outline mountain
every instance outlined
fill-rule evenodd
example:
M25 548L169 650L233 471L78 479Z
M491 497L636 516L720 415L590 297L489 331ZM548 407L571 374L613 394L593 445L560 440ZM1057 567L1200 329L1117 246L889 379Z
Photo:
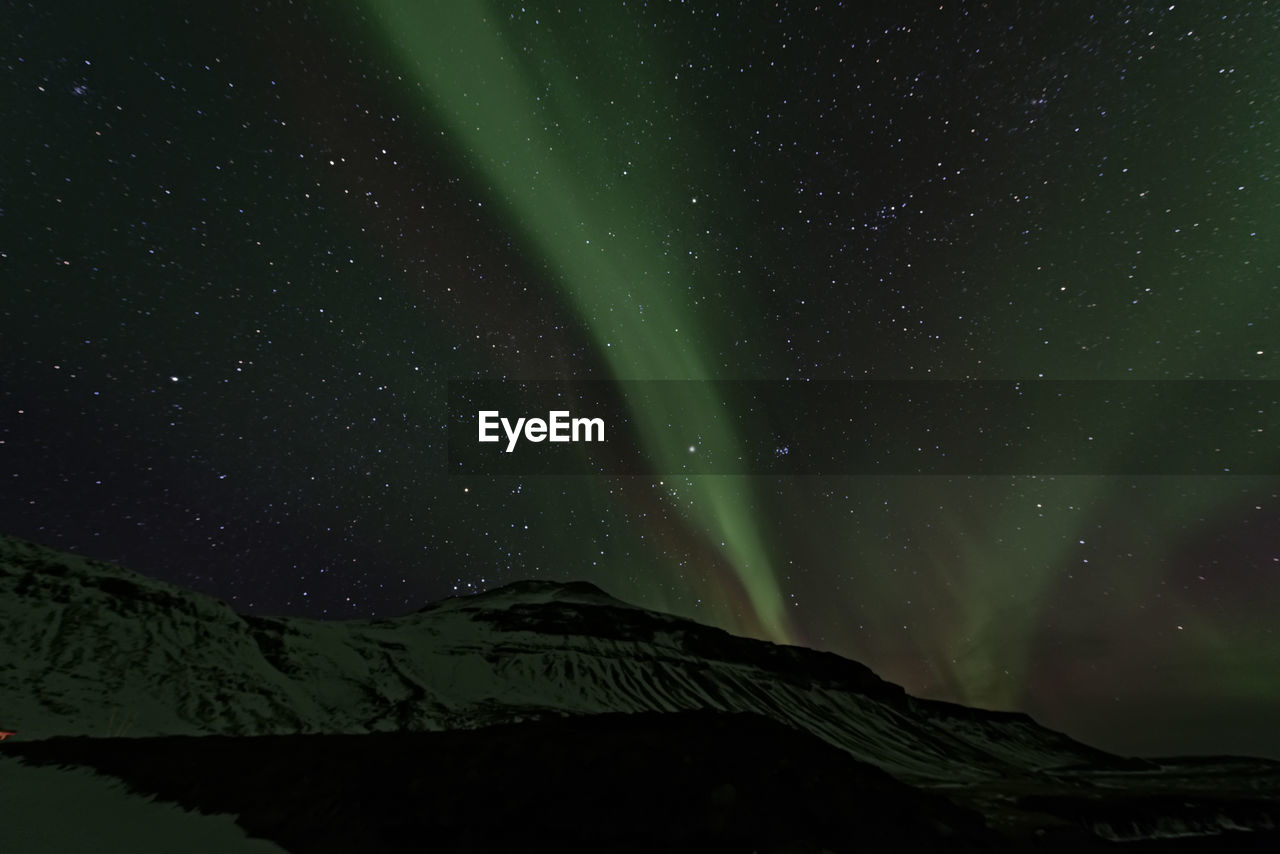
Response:
M327 621L239 615L221 601L112 566L5 537L0 543L0 646L12 652L0 666L1 724L28 739L64 735L106 735L114 729L132 736L221 734L360 733L468 728L561 715L709 710L757 714L808 732L905 780L986 780L1049 768L1108 762L1109 756L1035 724L1026 715L976 711L962 706L914 698L857 663L829 653L741 638L691 621L626 605L588 583L519 582L478 595L448 599L395 619Z
M99 562L5 536L0 541L0 728L18 732L0 750L34 763L89 764L179 803L252 817L248 788L308 767L302 789L322 802L343 777L331 767L309 765L341 744L342 755L393 764L408 755L472 757L472 786L541 755L534 778L578 794L600 791L601 770L584 778L577 769L613 745L655 744L645 752L613 751L628 783L615 797L676 817L653 792L676 773L689 785L731 786L735 806L781 799L775 769L797 755L828 794L860 780L878 793L862 804L858 826L872 828L874 815L916 815L909 823L983 847L988 829L1010 838L1072 830L1071 839L1152 839L1273 828L1280 819L1280 765L1259 760L1141 760L1116 757L1041 726L1023 714L987 711L912 697L863 666L833 654L745 639L684 619L631 606L586 583L519 582L481 594L445 600L393 619L325 621L240 615L223 602ZM755 771L739 768L730 784L690 770L691 755L728 769L736 750L762 759ZM319 851L335 830L292 836L278 825L283 807L270 808L263 835ZM391 777L441 797L439 780L407 765ZM700 806L680 825L697 841L705 830ZM262 757L263 777L243 775L247 754ZM197 790L186 781L196 763L211 775Z

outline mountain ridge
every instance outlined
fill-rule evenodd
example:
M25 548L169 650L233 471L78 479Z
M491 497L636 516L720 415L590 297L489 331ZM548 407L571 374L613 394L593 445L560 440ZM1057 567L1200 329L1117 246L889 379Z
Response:
M134 735L263 734L436 730L473 727L557 715L705 709L756 713L817 735L861 760L873 762L907 779L989 778L1117 759L1041 726L1024 713L987 711L912 696L859 663L831 653L734 636L724 630L624 603L589 582L518 581L483 593L433 602L397 618L329 620L237 614L228 603L115 566L8 537L0 538L1 637L23 663L0 664L0 696L6 704L4 725L28 738L98 733L113 710L131 717Z
M861 664L832 653L744 638L687 619L630 605L585 582L522 581L469 596L447 598L394 618L326 620L239 614L226 602L118 567L9 537L0 537L0 646L11 654L0 662L0 727L18 732L0 747L27 762L91 764L110 774L117 764L150 792L185 792L182 757L219 755L217 744L237 745L219 766L220 784L192 794L195 803L254 811L237 793L254 774L241 757L247 742L269 745L283 767L340 735L349 759L316 773L315 798L341 800L348 775L362 773L362 736L385 752L380 761L407 779L422 779L393 744L431 757L439 744L484 751L495 775L512 761L534 782L545 777L593 791L592 778L576 777L575 763L589 763L604 775L609 758L576 743L579 733L629 751L628 767L646 780L661 782L706 747L706 761L732 768L738 791L769 800L777 791L770 767L742 766L734 755L753 749L724 732L759 733L775 759L800 773L827 767L833 792L846 772L866 781L890 776L907 787L886 795L897 810L913 803L935 817L945 814L907 790L943 794L963 812L983 815L994 830L1011 838L1074 827L1063 850L1075 850L1079 839L1148 839L1273 831L1280 821L1280 763L1257 759L1149 760L1114 756L1044 727L1023 713L990 711L912 696ZM569 751L541 769L550 733ZM620 789L617 796L658 804L642 787ZM811 768L790 763L790 744L810 755ZM630 741L637 737L666 747L650 757ZM698 785L713 793L728 790L705 774ZM820 743L853 765L824 756ZM468 791L482 797L485 787L473 780ZM325 833L308 837L326 851ZM272 823L273 807L253 820ZM605 833L607 814L592 826ZM685 819L701 822L701 806ZM722 811L713 797L707 816Z

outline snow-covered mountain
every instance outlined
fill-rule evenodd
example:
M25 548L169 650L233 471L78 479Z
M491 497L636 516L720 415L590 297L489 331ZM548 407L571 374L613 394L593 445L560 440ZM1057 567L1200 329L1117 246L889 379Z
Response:
M859 664L827 653L745 639L687 620L626 605L587 583L521 582L475 596L445 600L396 619L328 621L242 616L219 600L153 580L116 566L59 552L14 538L0 540L0 728L18 731L23 741L61 735L242 735L443 730L556 716L619 712L706 710L756 713L810 733L905 780L958 782L1000 779L1068 766L1109 766L1116 759L1045 728L1023 715L982 711L911 697Z
M1018 714L985 711L911 697L858 663L827 653L745 639L691 621L627 605L586 583L520 582L482 594L442 601L396 619L324 621L239 615L225 603L107 564L0 536L0 729L18 732L0 747L0 783L37 778L27 764L92 766L149 793L208 812L241 814L241 824L294 850L326 850L340 827L354 839L386 831L387 809L370 807L359 824L346 812L333 824L314 824L314 803L346 803L359 794L348 782L372 763L384 768L392 791L435 791L435 798L488 798L488 781L523 774L529 786L557 785L606 799L572 831L616 833L611 796L639 811L669 812L660 796L676 772L694 804L666 829L735 826L721 812L776 800L805 780L825 793L822 809L807 795L793 805L819 825L836 815L864 829L887 808L912 827L949 828L982 849L990 831L1017 846L1055 839L1058 851L1093 842L1212 836L1213 850L1270 850L1280 826L1280 763L1240 759L1128 760L1090 748ZM24 814L30 838L47 840L46 827L68 804L48 786L45 798ZM419 766L423 755L468 768L457 793ZM419 833L452 834L452 808L413 812ZM286 777L302 773L306 788L272 801L262 762ZM811 850L848 850L861 833L833 825L822 832L846 847L819 845ZM157 811L157 826L187 827L194 819ZM271 736L275 739L184 738L180 736ZM769 835L792 820L784 816L759 832ZM84 801L104 810L118 795ZM612 787L596 792L595 766ZM203 768L198 791L189 772L194 763ZM175 850L163 840L135 850ZM742 767L743 750L761 759ZM15 828L0 823L0 844ZM316 735L372 736L354 741ZM546 823L537 809L524 818Z

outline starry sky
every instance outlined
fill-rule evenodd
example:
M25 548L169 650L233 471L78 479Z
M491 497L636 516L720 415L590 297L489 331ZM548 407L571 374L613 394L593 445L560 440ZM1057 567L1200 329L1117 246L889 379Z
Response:
M527 578L591 580L621 598L759 637L837 651L921 695L1034 714L1043 723L1105 748L1129 753L1232 752L1280 756L1280 484L1274 476L958 475L936 476L459 476L446 469L449 380L1276 380L1280 347L1280 10L1263 3L971 2L743 5L685 2L272 2L248 4L10 4L1 11L0 282L0 499L4 530L222 597L243 611L331 618L399 615L434 599ZM661 407L684 413L715 412L714 383L687 383ZM661 408L634 413L639 442L660 460L686 452L660 440ZM709 416L699 442L725 449L752 439ZM1116 414L1137 435L1158 425L1164 412Z

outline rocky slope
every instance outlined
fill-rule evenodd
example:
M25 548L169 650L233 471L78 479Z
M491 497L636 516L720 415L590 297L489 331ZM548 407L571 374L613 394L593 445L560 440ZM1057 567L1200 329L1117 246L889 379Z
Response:
M910 697L860 664L826 653L744 639L690 621L629 606L584 583L521 582L480 595L445 600L403 617L384 620L321 621L241 616L221 601L159 582L110 564L88 560L11 538L0 539L0 675L0 725L28 739L62 735L242 735L436 730L482 726L564 714L698 710L754 713L806 731L904 779L976 780L1063 766L1105 763L1111 758L1017 714L986 712Z
M152 793L207 810L248 814L240 796L257 772L240 754L270 750L282 773L302 765L292 758L342 743L349 762L307 772L316 802L343 798L349 769L359 772L365 751L377 748L391 775L430 788L409 752L433 757L446 748L464 756L489 755L489 775L510 772L590 791L594 785L578 768L612 749L631 750L627 774L656 783L672 778L703 745L713 766L697 785L719 790L715 769L733 769L733 787L749 801L776 797L776 772L798 749L811 759L794 773L875 781L880 798L982 848L990 839L1056 841L1071 851L1084 842L1172 839L1181 851L1199 837L1224 850L1275 843L1280 816L1280 764L1261 760L1151 760L1122 758L1087 747L1020 714L992 712L911 697L858 663L830 654L741 638L688 620L627 605L586 583L522 582L471 597L448 599L395 619L324 621L239 615L219 600L164 584L115 566L0 536L0 729L18 732L0 747L0 760L91 765ZM325 851L330 832L293 837L292 805L281 800L256 819L262 835ZM723 806L697 788L698 804L676 824L698 839ZM178 756L227 756L216 785L186 789L192 763ZM560 750L534 762L548 737L576 745L580 735L604 746ZM644 785L618 790L618 795L666 811ZM452 834L433 812L413 819L426 834ZM485 799L491 784L469 777L465 791ZM770 756L762 765L735 766L735 754ZM425 735L474 732L471 741L427 739ZM852 819L866 823L883 808L863 805ZM607 835L608 816L591 814L583 820ZM783 846L790 837L771 824L768 829ZM754 732L749 744L722 734ZM817 850L844 850L811 839ZM645 737L653 749L633 749Z

